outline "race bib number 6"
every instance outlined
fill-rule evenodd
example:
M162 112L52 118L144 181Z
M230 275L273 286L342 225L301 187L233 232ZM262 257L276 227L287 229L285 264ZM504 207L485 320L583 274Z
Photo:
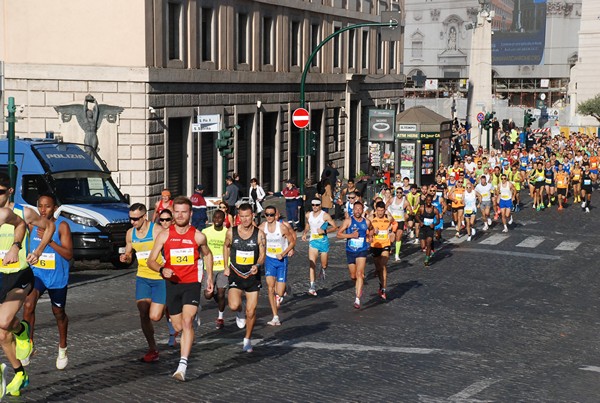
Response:
M170 264L173 266L180 266L194 264L194 248L182 248L180 249L172 249L170 253Z
M53 253L42 253L42 254L39 258L37 263L33 266L39 269L54 270L55 270L55 261L56 263L55 254Z

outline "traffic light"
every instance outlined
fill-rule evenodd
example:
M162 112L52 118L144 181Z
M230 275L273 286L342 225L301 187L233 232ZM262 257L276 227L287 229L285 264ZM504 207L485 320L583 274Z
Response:
M310 130L309 135L308 155L313 157L317 155L317 134L315 131L311 131Z
M531 126L531 124L535 122L536 120L531 113L531 110L526 110L524 113L524 127L526 127L527 128Z
M486 113L485 117L482 123L483 128L486 130L488 130L492 128L492 119L494 118L495 112L489 112L487 113Z
M219 152L222 157L226 158L233 153L233 133L231 129L224 129L219 132L219 138L215 141L215 145Z

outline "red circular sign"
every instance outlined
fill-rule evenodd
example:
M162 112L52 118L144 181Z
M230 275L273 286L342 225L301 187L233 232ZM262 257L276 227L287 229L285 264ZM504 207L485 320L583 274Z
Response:
M304 108L298 108L293 112L292 119L293 124L298 128L302 129L307 127L309 124L309 112Z

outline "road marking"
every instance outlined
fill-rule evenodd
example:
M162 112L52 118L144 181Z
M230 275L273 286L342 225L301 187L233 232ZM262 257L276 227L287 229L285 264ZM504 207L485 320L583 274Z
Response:
M503 241L509 237L509 235L501 234L495 234L485 239L478 243L485 245L496 245Z
M471 398L478 393L479 393L495 383L496 383L500 380L486 379L475 383L469 386L456 394L451 396L447 398L441 398L424 395L419 395L419 402L424 403L436 403L459 402L467 403L486 402L492 402L489 400L481 400Z
M478 356L478 354L460 351L431 348L400 347L392 346L373 346L342 343L308 342L291 339L289 340L263 339L252 339L252 346L297 348L312 349L334 351L371 352L386 352L406 354L428 355L432 354L453 355ZM215 339L202 339L199 344L220 344L241 345L240 339L222 338Z
M596 372L600 372L600 367L596 366L585 366L578 369L582 370Z
M552 260L560 260L561 258L560 256L550 255L535 253L519 252L515 251L510 251L487 249L458 248L452 250L452 252L468 252L489 254L493 254L513 256L529 258L537 259Z
M455 245L463 243L467 238L467 236L462 236L460 237L453 237L449 239L448 239L447 243L451 244L455 244Z
M544 237L534 236L530 236L524 240L520 243L516 245L517 247L528 248L535 248L540 244L546 239Z
M562 241L558 246L554 248L555 250L568 251L574 251L581 243L582 242L574 241Z

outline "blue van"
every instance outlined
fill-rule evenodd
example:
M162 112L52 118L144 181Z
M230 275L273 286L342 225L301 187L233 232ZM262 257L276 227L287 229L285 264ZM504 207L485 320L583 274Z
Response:
M66 218L72 232L75 260L98 260L112 263L115 267L122 268L129 266L119 262L119 254L124 252L126 231L131 227L128 216L128 196L124 196L112 180L110 172L105 164L91 147L82 144L66 143L53 139L16 139L15 144L16 177L14 202L35 207L39 193L50 193L55 194L59 205L56 215ZM8 139L0 139L0 169L6 173L8 169Z

